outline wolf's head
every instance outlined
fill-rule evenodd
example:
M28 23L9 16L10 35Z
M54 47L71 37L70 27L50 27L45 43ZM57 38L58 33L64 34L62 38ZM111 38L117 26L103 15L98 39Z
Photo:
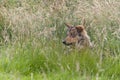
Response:
M80 40L85 38L84 37L82 34L84 34L85 30L84 26L82 25L73 26L68 24L64 24L68 27L67 34L66 38L63 40L63 42L66 46L67 45L73 45L77 43L79 43Z

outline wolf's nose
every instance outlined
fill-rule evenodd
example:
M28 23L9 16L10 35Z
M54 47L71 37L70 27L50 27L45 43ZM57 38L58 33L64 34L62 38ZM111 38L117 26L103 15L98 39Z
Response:
M66 43L65 39L64 41L62 41L63 44L67 44Z

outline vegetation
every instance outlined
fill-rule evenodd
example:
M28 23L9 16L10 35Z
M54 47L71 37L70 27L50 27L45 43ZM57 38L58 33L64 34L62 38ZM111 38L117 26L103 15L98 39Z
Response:
M23 80L119 80L120 78L120 0L1 0L0 3L0 80L18 80L16 79ZM84 17L86 21L86 29L91 39L95 46L93 49L88 49L80 50L69 48L62 44L62 40L66 37L66 28L64 24L65 22L69 23L73 25L81 24L81 21Z

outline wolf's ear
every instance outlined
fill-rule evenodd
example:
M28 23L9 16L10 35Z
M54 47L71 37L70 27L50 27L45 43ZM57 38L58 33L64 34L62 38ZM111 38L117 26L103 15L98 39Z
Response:
M80 25L75 27L77 29L78 33L82 32L84 30L84 26Z
M72 27L73 26L67 23L64 23L68 28Z

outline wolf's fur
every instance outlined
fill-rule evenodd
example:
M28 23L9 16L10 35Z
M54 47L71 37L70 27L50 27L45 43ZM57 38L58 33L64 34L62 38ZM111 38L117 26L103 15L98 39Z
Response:
M84 26L82 25L72 26L68 24L64 24L68 27L67 37L64 39L63 43L66 45L71 45L76 46L81 49L82 48L88 47L92 47L92 45L90 41L90 37L88 36L87 31L86 31Z

